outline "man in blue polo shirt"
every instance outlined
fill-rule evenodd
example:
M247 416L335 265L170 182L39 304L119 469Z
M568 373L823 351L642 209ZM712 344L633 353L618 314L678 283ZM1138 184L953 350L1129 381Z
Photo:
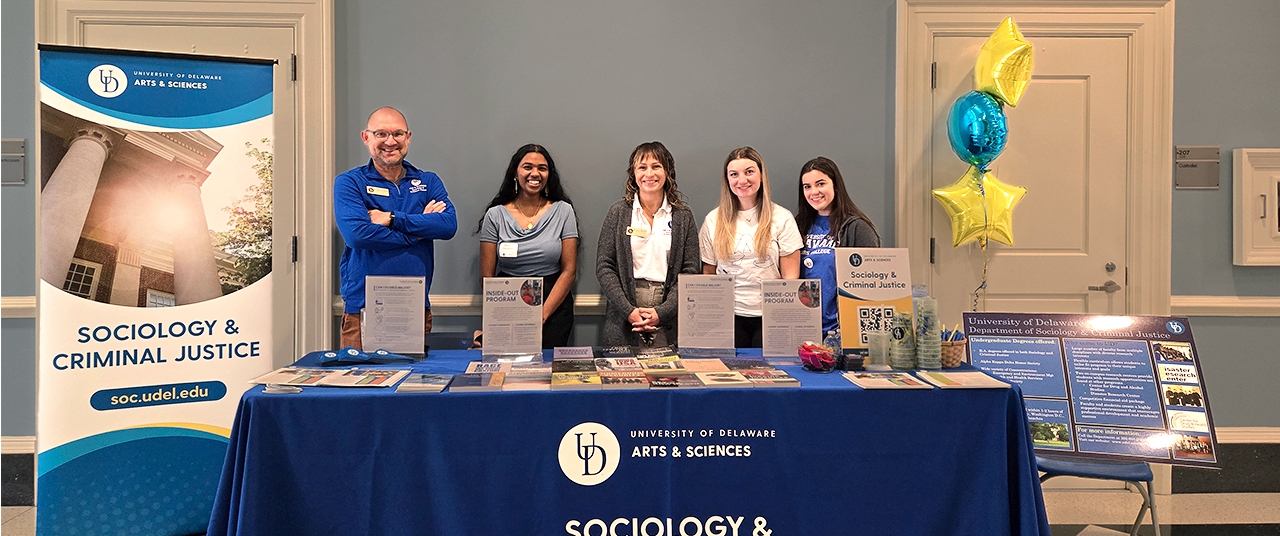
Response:
M361 348L361 312L365 305L365 276L370 275L425 276L428 295L434 270L433 240L451 240L457 229L455 210L440 178L433 172L420 170L405 160L412 136L404 116L395 108L383 107L371 113L361 137L371 156L369 163L338 175L334 185L334 207L337 225L346 245L340 264L341 290L345 304L341 328L341 345ZM428 296L426 304L424 332L431 332L432 317Z

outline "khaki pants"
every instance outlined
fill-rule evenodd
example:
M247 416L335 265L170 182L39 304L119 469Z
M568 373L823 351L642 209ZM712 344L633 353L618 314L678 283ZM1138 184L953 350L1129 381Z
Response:
M362 345L361 322L361 315L344 313L342 317L342 321L340 329L340 347L344 348L349 346L363 351ZM430 333L432 329L433 319L432 313L430 309L426 307L424 318L424 333Z
M665 298L664 283L642 280L636 280L636 306L643 308L654 308L662 303ZM665 346L670 344L675 338L670 336L667 328L660 326L656 331L646 332L640 332L640 341L643 346ZM669 319L659 319L665 324Z

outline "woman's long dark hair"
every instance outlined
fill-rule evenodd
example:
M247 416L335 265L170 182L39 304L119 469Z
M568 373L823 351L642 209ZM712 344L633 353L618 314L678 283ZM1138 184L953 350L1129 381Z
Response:
M872 221L857 206L848 195L843 178L837 166L832 160L821 156L804 163L800 173L801 180L798 181L799 207L796 220L800 233L805 236L819 214L809 203L805 195L802 177L807 173L816 170L826 175L832 182L835 194L831 207L829 236L838 241L840 228L850 219L862 219L878 234Z
M572 201L567 195L563 187L555 162L545 147L535 144L528 144L519 148L512 156L497 193L481 213L481 217L473 234L478 233L483 225L484 215L491 207L504 205L513 201L519 196L519 186L516 179L516 172L520 163L528 153L537 153L543 156L547 162L548 170L545 185L541 192L543 197L553 202L562 201L572 205Z

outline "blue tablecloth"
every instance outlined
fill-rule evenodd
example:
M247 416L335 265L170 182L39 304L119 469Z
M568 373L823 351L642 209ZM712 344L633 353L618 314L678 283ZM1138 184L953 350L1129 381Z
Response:
M836 374L813 374L796 367L781 367L804 382L801 389L735 389L709 390L397 394L390 388L308 388L300 394L264 394L260 385L243 394L208 529L208 535L502 534L739 535L909 534L914 535L1048 535L1048 523L1019 390L863 391ZM586 422L603 424L618 440L616 470L602 483L586 486L570 481L568 472L600 472L592 447L578 448L566 432ZM436 352L412 368L420 372L460 372L477 351ZM559 454L562 440L572 447L567 458Z

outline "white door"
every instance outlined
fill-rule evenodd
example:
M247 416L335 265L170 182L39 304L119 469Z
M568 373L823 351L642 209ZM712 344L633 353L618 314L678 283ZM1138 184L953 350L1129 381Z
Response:
M986 303L977 303L977 311L1126 314L1126 190L1129 184L1128 95L1128 40L1115 37L1086 38L1026 36L1036 49L1033 78L1017 108L1005 106L1009 140L1003 153L989 168L1001 182L1027 188L1027 193L1013 213L1014 248L992 241L988 245ZM935 36L932 43L938 83L932 94L933 129L931 138L932 182L934 189L954 184L969 167L950 150L946 124L953 102L972 88L973 65L985 37ZM936 201L931 212L932 236L936 244L936 257L930 271L930 292L938 299L944 323L959 323L961 314L974 308L973 292L980 284L985 256L976 242L953 248L950 218ZM1114 292L1088 289L1108 285Z
M274 125L273 259L272 264L274 314L273 354L275 366L292 362L298 355L295 349L295 292L296 266L292 260L292 237L296 235L295 201L296 197L296 156L295 98L291 67L291 57L295 50L294 29L286 27L251 27L162 24L148 24L133 20L125 24L98 23L85 26L81 44L85 46L274 59L278 61L274 76ZM222 151L245 151L245 147L225 147Z

